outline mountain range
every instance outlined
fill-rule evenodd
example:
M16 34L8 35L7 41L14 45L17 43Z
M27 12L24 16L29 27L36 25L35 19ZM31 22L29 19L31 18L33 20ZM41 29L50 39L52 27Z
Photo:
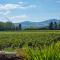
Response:
M59 23L60 21L60 20L55 19L52 19L48 20L40 22L36 22L26 21L19 23L20 25L21 23L22 29L33 27L34 28L42 28L48 26L50 22L55 22Z

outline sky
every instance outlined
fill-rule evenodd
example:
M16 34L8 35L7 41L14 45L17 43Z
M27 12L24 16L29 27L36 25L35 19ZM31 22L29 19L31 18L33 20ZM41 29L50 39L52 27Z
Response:
M0 21L6 22L7 21L11 21L15 23L26 21L40 22L43 21L50 19L60 19L60 0L0 0Z

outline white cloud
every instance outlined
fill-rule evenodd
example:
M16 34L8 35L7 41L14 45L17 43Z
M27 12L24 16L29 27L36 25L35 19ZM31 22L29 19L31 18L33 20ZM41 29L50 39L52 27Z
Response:
M23 14L25 15L13 16L7 16L5 15L0 17L0 21L4 21L5 22L9 21L17 23L18 22L24 21L30 18L30 16Z
M22 15L18 16L14 16L10 18L13 20L23 20L28 18L28 16L26 15Z
M19 5L17 4L0 4L0 15L6 15L12 11L10 10L13 10L19 7Z
M12 16L6 16L8 19L9 20L13 22L18 22L26 20L30 18L28 15L22 14L24 15Z
M28 8L32 8L33 7L34 9L35 5L24 5L23 2L18 2L21 4L3 4L5 5L1 4L0 5L0 10L5 10L5 11L9 10L13 10L19 8L17 9L21 8L20 9Z
M18 9L26 9L35 8L36 6L37 5L33 5L22 2L18 2L20 3L10 4L0 4L0 16L4 16L2 17L7 16L8 19L12 21L13 19L14 21L21 20L25 20L29 18L29 16L24 14L25 15L15 16L11 16L11 18L8 14L13 10ZM5 19L6 21L6 18L2 19L4 20Z
M6 15L10 13L10 11L2 11L1 10L0 15Z
M2 14L5 15L6 15L10 13L12 11L7 11Z
M4 5L0 4L0 10L12 10L18 8L20 6L17 4L6 4Z
M0 4L0 11L3 11L1 12L0 13L1 14L6 15L12 11L12 10L19 9L24 9L35 8L37 6L35 5L24 4L24 2L18 2L20 3L10 4Z

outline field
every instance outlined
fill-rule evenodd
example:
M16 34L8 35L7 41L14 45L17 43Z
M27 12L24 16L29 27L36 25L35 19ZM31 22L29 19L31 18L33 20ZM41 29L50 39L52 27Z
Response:
M58 30L54 31L56 30L51 31L53 30L48 31L50 30L44 30L46 31L42 30L44 31L40 30L42 31L27 31L13 32L0 32L0 50L10 51L15 50L13 51L17 51L17 56L21 56L25 59L23 60L60 60L60 31Z

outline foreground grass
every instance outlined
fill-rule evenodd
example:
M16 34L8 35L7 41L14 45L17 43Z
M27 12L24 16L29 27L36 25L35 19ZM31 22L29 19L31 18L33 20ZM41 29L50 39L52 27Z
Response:
M24 58L24 60L60 60L60 42L57 42L54 46L54 44L48 47L44 47L43 49L39 49L37 46L36 49L32 48L29 48L28 46L24 48L15 50L17 51L17 55L19 56L23 56Z
M60 60L60 30L52 30L54 31L50 30L44 30L46 31L42 30L44 31L41 30L39 31L25 31L15 32L17 31L13 32L14 31L10 32L0 32L0 49L2 49L6 51L16 51L17 52L17 56L21 56L20 57L22 56L24 59L25 60Z

